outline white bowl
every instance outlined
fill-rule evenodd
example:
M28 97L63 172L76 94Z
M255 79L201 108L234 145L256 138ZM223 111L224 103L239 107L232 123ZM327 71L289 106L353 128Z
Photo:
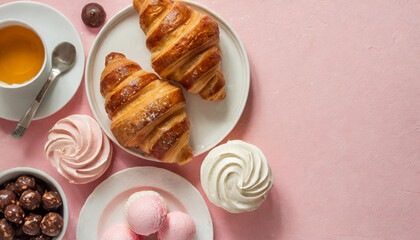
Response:
M45 42L44 42L43 38L36 29L26 22L21 20L11 18L7 18L9 19L0 20L0 29L11 26L21 26L31 30L32 31L39 37L41 41L44 48L44 59L43 64L41 68L37 74L29 80L20 84L7 84L3 82L0 81L0 86L1 88L5 88L14 89L24 87L28 85L29 85L35 81L40 78L40 76L46 69L47 62L48 58L48 54Z
M65 194L63 190L56 180L44 172L40 170L32 168L24 167L19 167L4 171L0 173L0 185L10 180L16 179L20 176L25 175L32 176L45 182L49 190L53 190L58 192L61 196L63 205L62 212L58 212L63 216L63 228L61 232L57 237L53 238L55 240L61 240L65 234L68 224L69 213L67 200Z

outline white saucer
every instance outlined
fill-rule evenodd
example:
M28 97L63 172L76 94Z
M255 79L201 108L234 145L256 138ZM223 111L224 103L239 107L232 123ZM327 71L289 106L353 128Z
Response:
M72 69L57 78L49 90L36 114L34 119L40 119L48 116L58 111L68 102L69 102L76 92L79 86L83 76L84 66L84 51L82 43L77 31L72 24L66 17L56 10L46 5L40 3L24 1L26 2L14 2L6 4L0 6L0 20L10 18L22 20L34 27L41 36L45 42L48 54L48 60L46 70L35 82L25 87L18 89L0 89L0 118L2 118L14 121L18 121L28 108L42 87L48 76L51 66L51 54L55 46L64 41L70 42L75 45L77 53L76 62Z
M222 70L225 75L227 98L220 102L212 102L203 100L200 96L184 92L186 99L186 109L191 125L190 145L195 156L203 153L214 147L228 135L234 127L241 116L247 100L250 82L250 70L247 55L242 43L230 25L218 15L199 3L183 1L193 8L210 16L218 23L220 31L220 43L222 51ZM141 67L147 71L154 72L151 66L150 59L151 54L146 47L145 35L140 28L138 21L138 14L131 5L118 13L108 21L99 34L92 46L87 62L85 76L86 91L90 106L96 119L108 137L121 147L110 130L110 121L104 107L104 100L99 90L100 75L104 68L105 56L111 52L120 52L124 54L130 59L139 63ZM146 157L141 150L134 148L122 148L128 152L136 156L151 160L153 159Z
M98 185L86 201L80 213L77 225L76 239L80 240L89 239L101 239L103 233L109 228L115 225L126 223L123 211L126 202L130 195L136 192L144 190L152 190L158 192L165 200L168 205L168 211L179 211L184 212L190 215L196 224L196 232L195 240L213 240L213 226L211 216L205 202L200 194L191 183L174 173L164 169L153 167L133 167L135 168L126 169L116 173ZM146 239L153 239L153 236Z

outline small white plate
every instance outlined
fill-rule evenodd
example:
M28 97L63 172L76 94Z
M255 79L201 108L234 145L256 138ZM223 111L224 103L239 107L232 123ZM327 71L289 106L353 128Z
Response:
M36 114L34 119L41 119L53 114L58 111L68 103L76 92L79 86L83 76L85 58L83 46L80 38L76 30L70 21L57 10L41 3L24 1L20 2L14 2L6 4L0 6L0 20L11 18L25 21L35 28L46 44L48 59L46 69L39 79L27 86L17 89L0 89L0 118L14 121L18 121L26 111L35 98L48 76L51 66L51 55L55 46L64 41L74 44L76 48L77 55L75 64L71 70L59 76L50 88Z
M222 51L222 70L225 75L227 98L220 102L212 102L203 100L200 96L184 92L186 99L186 109L191 125L190 145L193 151L194 156L204 153L215 146L227 136L236 124L242 113L247 100L250 81L250 73L247 55L242 43L230 25L222 18L212 11L197 3L183 1L193 8L210 16L219 24L220 34L220 43ZM121 147L114 137L110 129L110 121L104 108L104 100L99 90L100 76L104 68L105 56L111 52L120 52L124 54L130 59L139 63L141 67L147 71L154 72L151 66L150 59L151 54L146 47L146 38L139 25L138 20L139 16L132 6L128 6L108 21L97 37L91 49L87 62L85 77L87 95L93 114L108 137ZM151 160L139 149L122 147L128 152L134 155Z
M76 239L80 240L89 239L101 239L103 233L109 228L118 224L125 224L124 210L124 206L130 195L136 192L144 190L152 190L158 192L167 202L169 211L181 211L190 215L196 224L197 233L194 240L213 240L213 226L211 216L205 202L199 192L188 181L176 174L164 169L153 167L133 167L116 173L98 185L86 201L80 213L77 226ZM146 239L154 239L152 237Z

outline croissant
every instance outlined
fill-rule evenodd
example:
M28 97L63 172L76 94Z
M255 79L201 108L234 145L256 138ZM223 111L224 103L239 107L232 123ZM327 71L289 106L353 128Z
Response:
M192 159L192 151L189 145L190 126L188 117L184 109L185 99L181 89L165 81L160 80L155 74L144 71L138 64L128 59L122 53L111 53L106 56L105 68L102 73L100 83L100 91L105 100L105 108L111 121L111 130L116 139L122 146L139 148L147 154L155 158L164 162L176 162L181 165L188 162Z
M225 79L221 69L221 52L219 44L219 31L218 24L210 17L192 9L184 3L177 1L173 2L170 0L133 0L133 6L140 15L139 18L140 25L146 36L146 45L152 54L151 60L153 69L163 78L169 80L179 82L188 92L195 93L199 93L203 99L215 101L223 100L226 96L225 89Z

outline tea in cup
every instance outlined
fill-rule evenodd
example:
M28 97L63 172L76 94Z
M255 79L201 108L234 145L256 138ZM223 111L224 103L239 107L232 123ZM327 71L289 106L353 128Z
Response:
M10 19L0 21L0 87L7 88L17 88L25 86L29 84L39 77L45 68L47 60L47 53L45 44L37 32L26 23L20 20Z

